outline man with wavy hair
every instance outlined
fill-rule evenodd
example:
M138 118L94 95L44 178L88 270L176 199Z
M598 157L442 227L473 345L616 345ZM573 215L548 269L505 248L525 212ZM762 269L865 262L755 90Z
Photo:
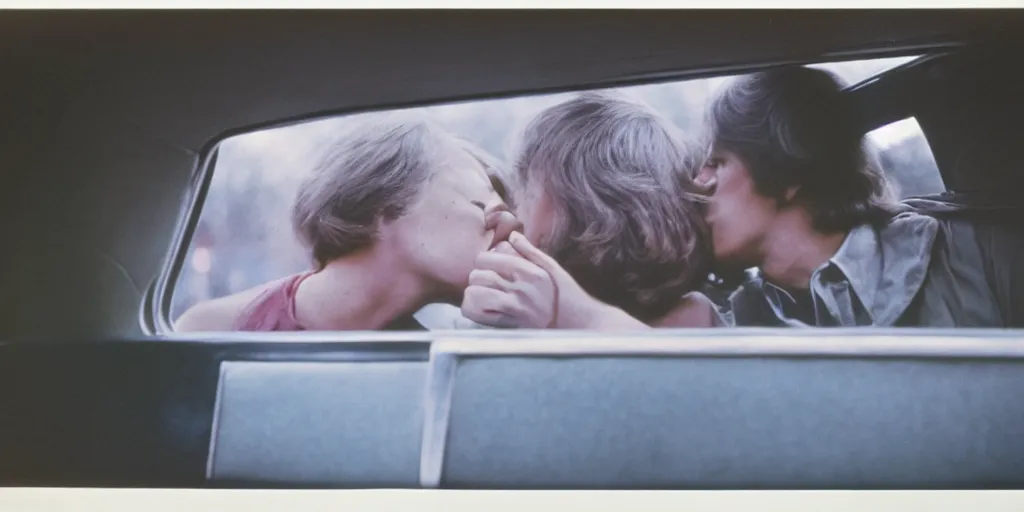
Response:
M715 319L713 307L706 297L691 293L705 281L711 261L710 241L694 195L685 187L692 179L689 151L676 127L644 105L622 97L595 93L586 93L540 112L524 130L512 167L510 188L514 191L516 215L525 227L521 239L540 249L590 297L624 311L649 325L711 326ZM543 328L552 325L553 315L529 309L529 297L516 297L517 293L538 293L518 283L528 279L541 284L548 274L516 254L508 242L479 256L461 307L465 316L484 325Z

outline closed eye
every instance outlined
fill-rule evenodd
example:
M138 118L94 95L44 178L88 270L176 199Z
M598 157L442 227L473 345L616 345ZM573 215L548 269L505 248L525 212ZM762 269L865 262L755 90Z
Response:
M486 210L486 204L482 202L478 201L471 201L472 204L482 210Z

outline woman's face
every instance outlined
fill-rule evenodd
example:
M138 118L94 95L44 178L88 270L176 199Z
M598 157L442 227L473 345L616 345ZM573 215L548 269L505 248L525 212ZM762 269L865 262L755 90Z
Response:
M485 171L478 161L464 151L454 151L447 164L438 169L423 186L415 203L409 206L404 215L382 227L393 247L415 272L431 283L444 301L460 303L462 294L468 285L468 277L474 266L476 257L490 247L494 233L484 227L485 213L506 207L493 187Z

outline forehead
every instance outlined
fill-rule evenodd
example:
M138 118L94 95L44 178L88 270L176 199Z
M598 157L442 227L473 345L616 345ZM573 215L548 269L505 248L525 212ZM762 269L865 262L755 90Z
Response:
M446 156L444 163L434 175L435 180L444 182L446 186L452 186L460 190L476 190L483 189L489 191L493 191L490 178L482 164L465 150L455 149Z

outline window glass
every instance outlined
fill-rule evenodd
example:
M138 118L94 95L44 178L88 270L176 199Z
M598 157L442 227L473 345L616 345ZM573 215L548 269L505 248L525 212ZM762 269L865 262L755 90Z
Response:
M878 164L897 186L901 198L940 193L946 190L938 167L924 133L915 119L911 117L873 130L867 134L868 140L876 152Z
M914 60L918 57L899 57L872 59L812 64L807 67L823 69L833 72L849 85L854 85L870 78Z
M291 208L300 182L311 170L315 156L333 132L350 127L372 113L314 121L235 136L222 141L206 200L172 293L171 318L176 319L196 303L234 294L310 269L310 256L297 239L291 224ZM573 95L566 93L430 106L418 109L443 127L508 164L510 142L536 113ZM942 183L922 133L911 118L872 132L868 138L879 148L880 166L900 184L904 196L942 191ZM621 89L661 113L691 137L700 133L704 107L714 92L728 81L730 77L713 78L636 86ZM913 59L913 57L836 62L814 65L834 72L851 84ZM445 310L434 306L431 311Z

